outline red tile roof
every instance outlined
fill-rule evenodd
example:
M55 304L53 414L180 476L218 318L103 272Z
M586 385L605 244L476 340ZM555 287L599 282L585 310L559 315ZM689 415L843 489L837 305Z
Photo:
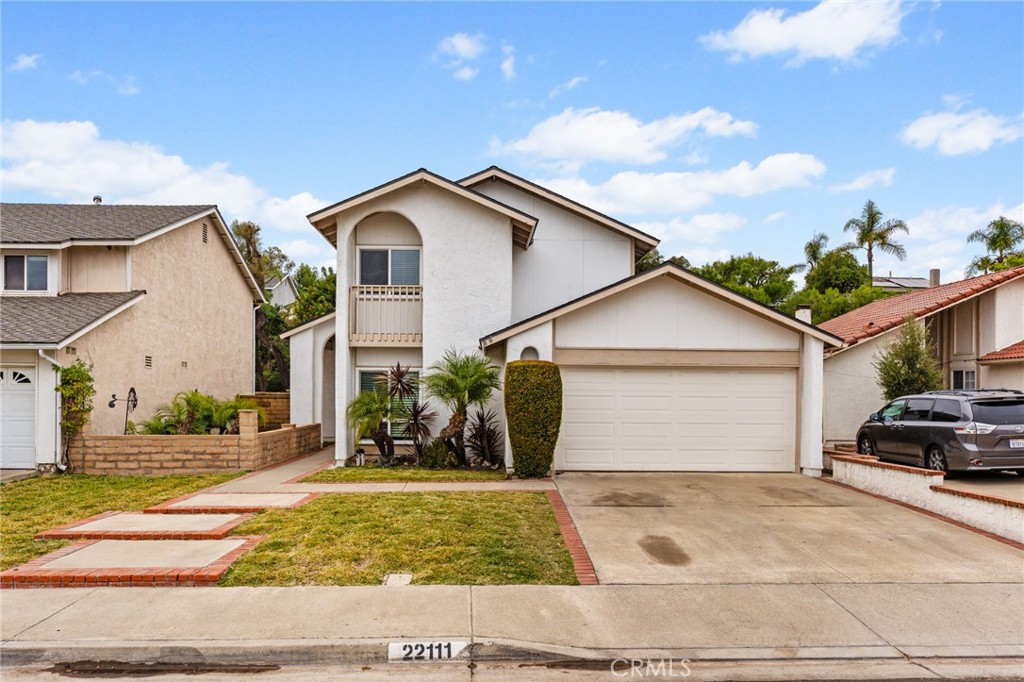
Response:
M847 344L851 345L901 325L908 315L921 318L1000 285L1024 276L1024 266L1012 269L984 275L876 301L817 325L825 331L844 339Z
M1011 345L999 350L987 354L979 358L979 362L1003 361L1010 360L1024 360L1024 339Z

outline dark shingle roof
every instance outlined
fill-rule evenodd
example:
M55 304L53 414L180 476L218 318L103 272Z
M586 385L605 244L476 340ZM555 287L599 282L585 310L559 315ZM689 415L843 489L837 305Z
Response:
M145 291L131 291L110 293L73 293L56 296L0 296L0 343L5 344L47 345L56 344L135 298L143 295Z
M920 318L1010 281L1024 276L1024 266L1016 268L987 274L935 287L878 300L822 323L818 327L842 339L850 345L903 324L908 315Z
M67 240L132 240L215 207L211 205L111 205L79 204L34 204L2 203L0 207L0 243L57 243Z

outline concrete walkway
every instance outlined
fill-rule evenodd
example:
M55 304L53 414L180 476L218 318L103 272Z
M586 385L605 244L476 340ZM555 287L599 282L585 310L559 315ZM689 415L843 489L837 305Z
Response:
M498 587L441 586L365 587L220 588L123 590L111 588L12 591L4 593L1 652L6 665L77 660L155 660L244 662L252 664L377 663L387 660L387 643L401 640L470 642L474 660L607 659L641 657L687 658L693 660L759 660L860 659L900 661L906 658L999 658L1005 664L1024 665L1024 619L1018 606L1024 603L1024 586L1003 584L903 585L831 585L516 586Z

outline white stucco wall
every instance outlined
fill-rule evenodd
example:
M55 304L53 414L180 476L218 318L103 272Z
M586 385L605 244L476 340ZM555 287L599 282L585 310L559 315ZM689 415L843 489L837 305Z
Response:
M823 436L826 443L855 441L857 430L870 414L881 408L886 403L876 382L876 373L872 364L880 343L885 343L888 334L881 337L864 341L842 352L824 358L823 382L824 390Z
M988 302L983 299L992 299L995 317L990 338L986 330L982 330L982 340L980 346L980 354L984 354L1007 347L1024 339L1024 278L1006 284L998 288L990 295L982 297L983 304Z
M663 276L631 288L559 318L556 328L556 345L568 348L634 348L795 350L799 348L799 334L732 304L725 302L682 282Z
M800 466L803 474L820 477L823 466L822 457L824 374L823 363L824 342L804 334L801 354L800 389L799 438Z
M365 218L384 212L396 212L414 225L422 242L421 263L421 284L423 288L423 324L422 365L426 367L440 359L447 348L475 351L480 338L512 323L512 226L508 217L430 184L420 184L390 193L339 216L337 224L338 244L338 320L349 320L348 288L357 282L355 255L357 249L356 228ZM347 334L337 338L336 367L336 398L339 408L336 415L337 455L340 460L353 448L352 438L345 424L342 406L353 397L356 384L356 356L349 348ZM448 415L441 406L436 406L439 413L438 424L446 423ZM382 238L379 232L372 237L376 242Z
M539 222L532 245L528 251L516 250L513 254L513 277L514 287L512 313L513 321L522 320L632 275L633 261L633 246L629 238L568 211L557 205L504 182L485 182L473 187L477 191L538 218Z
M981 387L988 388L1003 388L1024 391L1024 360L1015 364L979 365Z
M335 318L330 318L288 337L290 356L290 420L299 425L321 422L323 439L328 442L334 437L336 420L334 395L336 361L333 351L326 350L326 346L336 331Z

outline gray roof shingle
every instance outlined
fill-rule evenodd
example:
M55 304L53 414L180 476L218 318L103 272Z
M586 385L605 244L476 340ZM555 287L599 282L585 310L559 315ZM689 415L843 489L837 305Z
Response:
M21 344L30 345L50 345L57 344L88 325L110 313L120 306L146 293L142 291L104 293L73 293L56 296L0 296L0 343L7 345Z
M215 207L211 205L127 205L2 203L0 207L0 243L59 243L66 240L132 240Z

